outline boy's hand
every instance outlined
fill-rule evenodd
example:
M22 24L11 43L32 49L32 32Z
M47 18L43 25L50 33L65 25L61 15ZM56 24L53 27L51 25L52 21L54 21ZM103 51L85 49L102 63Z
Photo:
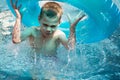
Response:
M19 19L21 19L21 15L19 11L22 5L18 6L17 7L18 0L15 1L15 5L13 2L13 0L10 0L12 6L16 14L16 17Z
M80 11L82 12L78 12L80 13L72 20L71 21L70 15L67 15L70 25L71 26L70 29L75 29L76 26L78 22L84 18L86 16L84 12Z

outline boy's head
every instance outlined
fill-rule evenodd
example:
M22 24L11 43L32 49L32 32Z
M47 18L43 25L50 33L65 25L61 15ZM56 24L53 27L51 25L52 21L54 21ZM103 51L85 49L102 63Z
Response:
M60 21L62 14L63 13L62 8L58 3L54 2L48 2L46 3L42 6L40 15L39 16L39 20L40 20L45 16L47 16L49 18L53 18L57 16Z
M41 32L45 35L49 35L53 33L56 29L58 25L60 22L61 16L62 18L62 12L63 14L61 6L57 3L55 2L48 2L46 3L42 6L41 11L39 18L39 19L41 26Z

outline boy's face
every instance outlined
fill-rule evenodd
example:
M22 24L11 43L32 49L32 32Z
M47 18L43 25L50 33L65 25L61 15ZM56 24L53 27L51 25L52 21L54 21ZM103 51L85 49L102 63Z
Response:
M43 16L40 20L41 27L41 31L44 36L47 36L52 35L57 28L58 24L59 26L59 22L60 22L58 17L57 16L50 18L45 15L43 15Z

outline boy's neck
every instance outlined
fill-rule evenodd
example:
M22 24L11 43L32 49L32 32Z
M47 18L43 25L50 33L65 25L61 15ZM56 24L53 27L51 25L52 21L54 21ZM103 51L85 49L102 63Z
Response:
M47 39L52 37L53 35L53 33L49 35L45 35L40 28L41 38L43 39Z

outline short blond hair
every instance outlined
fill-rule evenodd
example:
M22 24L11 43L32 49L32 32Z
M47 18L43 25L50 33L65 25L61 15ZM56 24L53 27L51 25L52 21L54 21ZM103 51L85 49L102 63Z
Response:
M62 7L56 2L48 2L46 3L42 6L39 18L39 21L42 17L44 13L45 14L49 17L53 17L57 15L59 18L60 20L63 13ZM51 13L52 13L52 14L51 15Z

